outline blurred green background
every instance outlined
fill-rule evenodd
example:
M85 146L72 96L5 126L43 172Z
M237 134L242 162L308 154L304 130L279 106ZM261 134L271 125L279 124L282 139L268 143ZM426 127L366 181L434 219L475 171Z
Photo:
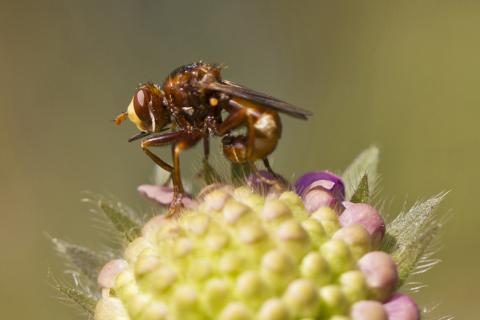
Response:
M135 208L148 211L149 205L136 194L136 186L151 180L152 164L135 143L129 145L125 140L136 131L132 125L116 128L110 120L126 107L138 82L150 80L161 82L169 71L182 64L201 59L229 64L224 77L279 97L313 111L316 115L307 123L284 117L284 136L273 158L274 169L289 177L313 169L343 169L358 152L374 142L381 148L382 196L388 200L386 211L391 214L420 198L452 189L440 210L452 212L444 232L440 257L444 261L420 279L430 285L415 297L424 305L438 305L435 315L456 315L458 319L477 319L480 253L479 213L475 204L480 178L480 137L478 121L480 117L480 1L468 1L114 1L68 0L26 1L1 1L0 8L0 205L0 301L1 319L77 319L73 311L57 302L46 278L49 269L62 276L62 268L43 232L96 248L100 246L87 205L80 202L84 190L114 195ZM189 167L201 157L197 148L183 157L185 175L189 175Z

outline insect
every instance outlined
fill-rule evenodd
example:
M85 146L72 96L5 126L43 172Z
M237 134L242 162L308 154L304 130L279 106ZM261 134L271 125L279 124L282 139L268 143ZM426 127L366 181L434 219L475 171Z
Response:
M267 158L274 150L281 136L282 128L279 112L301 119L306 120L312 113L270 96L253 90L221 78L221 66L202 62L196 62L178 68L171 72L162 85L151 83L142 83L136 90L126 112L116 117L115 123L120 124L127 118L136 125L140 133L130 138L129 142L141 139L141 148L155 163L171 174L174 196L170 209L171 214L175 213L184 191L180 174L180 155L182 151L191 147L203 139L204 149L204 158L208 161L209 151L209 140L211 136L222 137L223 152L227 159L235 163L249 164L254 168L254 161L262 160L266 168L274 175ZM149 148L171 145L173 164L169 164L152 152Z

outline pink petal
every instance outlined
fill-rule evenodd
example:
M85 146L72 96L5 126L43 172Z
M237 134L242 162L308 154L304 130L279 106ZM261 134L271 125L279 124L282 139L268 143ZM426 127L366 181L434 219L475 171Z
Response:
M173 200L173 188L157 185L140 185L137 189L140 194L146 198L155 202L160 205L165 206L169 206ZM188 195L183 194L182 200L182 204L187 208L191 208L195 206L196 202Z

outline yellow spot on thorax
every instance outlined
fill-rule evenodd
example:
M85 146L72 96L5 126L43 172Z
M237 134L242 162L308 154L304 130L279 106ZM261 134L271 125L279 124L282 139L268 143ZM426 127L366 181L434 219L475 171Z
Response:
M210 101L210 105L214 107L218 105L218 99L213 97L211 99L210 97L209 103Z

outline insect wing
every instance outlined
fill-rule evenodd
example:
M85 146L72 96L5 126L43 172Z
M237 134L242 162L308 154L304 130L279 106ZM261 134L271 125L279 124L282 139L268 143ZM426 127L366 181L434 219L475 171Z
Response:
M294 117L306 120L310 116L313 114L310 111L299 108L290 104L286 102L265 94L256 91L237 84L226 80L220 82L213 82L206 84L206 88L249 100L271 108L276 110L287 114Z

